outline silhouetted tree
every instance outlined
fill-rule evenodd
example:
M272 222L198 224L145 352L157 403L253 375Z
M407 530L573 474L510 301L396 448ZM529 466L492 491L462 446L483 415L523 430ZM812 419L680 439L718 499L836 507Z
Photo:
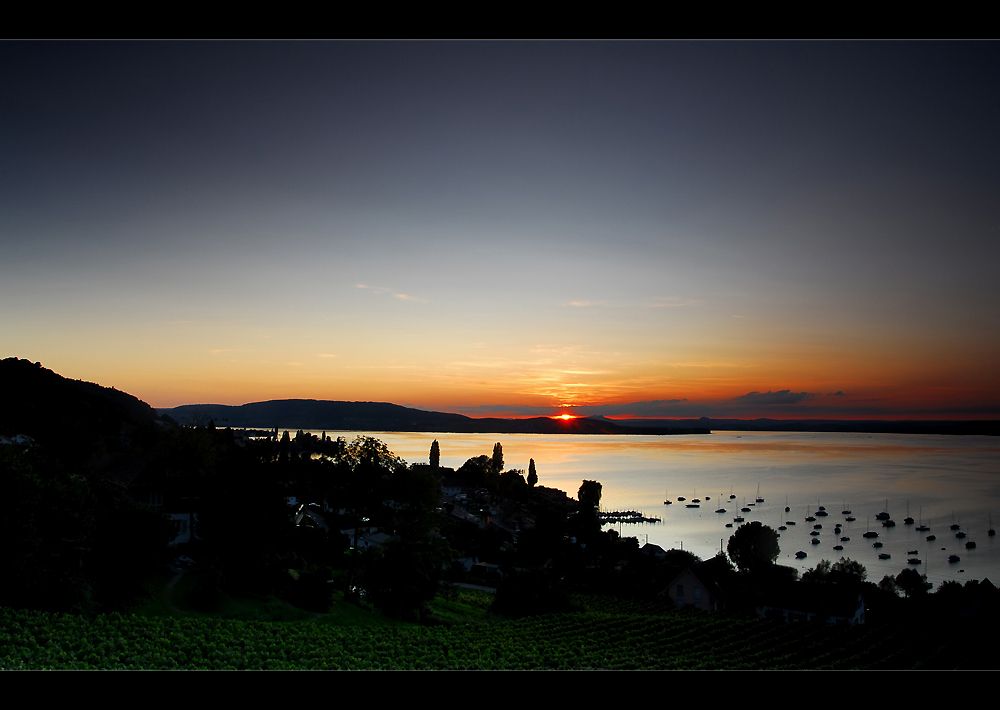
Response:
M536 472L534 460L530 458L529 462L529 466L527 478L527 483L529 487L534 487L538 481L538 477Z
M832 564L827 560L821 560L815 568L809 570L802 575L802 581L806 582L835 584L840 583L864 582L867 576L867 569L859 562L841 557L839 561Z
M839 561L833 564L831 568L831 576L835 577L830 581L846 581L851 580L859 582L864 582L867 577L867 570L860 562L852 560L848 558L841 557Z
M602 491L602 484L597 481L584 480L578 492L578 499L580 504L581 510L587 510L594 511L599 509Z
M457 470L457 476L471 486L479 486L487 483L489 471L491 465L489 457L483 455L469 459Z
M430 448L429 459L430 466L435 469L439 468L440 464L440 450L438 441L434 440L432 443Z
M822 583L826 582L831 568L831 561L823 559L815 567L810 569L803 573L801 578L803 582L812 583Z
M511 470L500 475L500 491L502 495L522 502L527 500L527 485L521 471Z
M897 585L905 594L909 598L920 595L926 594L926 588L925 586L926 576L921 574L912 568L903 569L896 577L895 581Z
M497 476L503 471L503 455L501 443L497 442L494 447L491 463L491 473Z
M885 575L878 585L878 588L883 592L894 597L898 596L900 590L898 585L893 577L889 575Z
M727 546L727 551L730 558L740 571L751 571L774 564L780 551L777 532L771 528L758 521L754 521L739 528L731 537Z

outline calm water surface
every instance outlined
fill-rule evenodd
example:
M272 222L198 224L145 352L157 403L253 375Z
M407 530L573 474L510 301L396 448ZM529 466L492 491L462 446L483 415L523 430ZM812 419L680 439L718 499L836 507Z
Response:
M742 514L748 522L758 520L774 528L790 520L797 523L781 533L779 562L804 571L823 559L835 561L842 556L863 562L872 582L906 568L910 549L923 562L915 567L937 586L943 580L989 579L1000 584L1000 538L987 536L991 513L995 514L994 527L1000 526L1000 442L997 438L887 434L717 432L710 435L654 436L522 435L370 432L409 463L427 461L432 440L440 441L441 465L458 468L471 456L490 455L497 440L502 444L506 468L528 469L529 458L535 460L540 485L562 489L575 498L582 479L599 480L603 485L602 509L641 510L649 517L661 517L662 523L620 526L621 533L668 548L681 547L707 559L725 545L735 528L726 528L744 502L752 503L758 494L766 500ZM897 526L885 529L874 516L887 509ZM687 509L676 497L702 498L700 509ZM879 533L880 550L862 536L868 528ZM829 514L811 523L803 520L823 505ZM949 528L954 520L969 537L960 541ZM850 540L842 543L832 530L839 521ZM810 544L814 524L822 524L819 545ZM352 440L359 432L326 432ZM845 522L844 508L851 510L857 521ZM928 533L914 530L921 521L932 528ZM917 523L904 525L907 510ZM960 563L948 563L950 554L960 555ZM809 555L801 561L794 558L800 549ZM975 549L964 548L969 539L978 543ZM879 552L891 554L890 560L878 560ZM924 538L931 533L938 537L931 543ZM713 512L722 505L725 515ZM841 543L844 551L831 549Z

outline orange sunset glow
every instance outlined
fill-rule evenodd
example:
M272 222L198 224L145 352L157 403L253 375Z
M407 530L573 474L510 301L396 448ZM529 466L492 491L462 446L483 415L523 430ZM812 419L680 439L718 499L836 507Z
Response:
M116 386L158 407L300 398L384 402L480 417L940 419L996 419L1000 414L1000 265L994 160L1000 145L992 114L964 110L992 90L984 46L789 43L334 43L287 44L8 44L9 66L34 67L19 84L6 120L0 280L3 355L31 359L66 376ZM137 94L120 74L134 70L144 78Z

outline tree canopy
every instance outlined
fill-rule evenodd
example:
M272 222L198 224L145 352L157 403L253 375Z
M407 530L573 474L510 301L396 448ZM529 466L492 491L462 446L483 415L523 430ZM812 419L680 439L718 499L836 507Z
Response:
M530 458L527 479L527 483L529 487L534 487L538 481L538 477L536 472L534 460Z
M602 484L597 481L584 480L578 492L578 498L581 508L595 510L599 508L602 491Z
M916 570L912 568L904 568L895 578L896 584L905 594L909 598L920 595L926 594L926 575L922 575Z
M774 564L780 552L778 541L778 535L776 531L758 521L754 521L739 528L730 538L727 548L729 557L740 571L752 571Z
M814 583L825 583L832 584L854 582L864 582L867 577L867 570L861 563L842 556L839 561L831 564L829 560L822 560L813 568L802 574L802 581Z

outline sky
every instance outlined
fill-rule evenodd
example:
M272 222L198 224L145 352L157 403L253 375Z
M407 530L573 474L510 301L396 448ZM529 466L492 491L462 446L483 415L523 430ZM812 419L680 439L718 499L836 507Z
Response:
M122 389L157 407L299 398L386 402L477 416L590 415L652 417L999 419L1000 410L1000 43L973 42L0 42L0 356L31 359L60 374Z

